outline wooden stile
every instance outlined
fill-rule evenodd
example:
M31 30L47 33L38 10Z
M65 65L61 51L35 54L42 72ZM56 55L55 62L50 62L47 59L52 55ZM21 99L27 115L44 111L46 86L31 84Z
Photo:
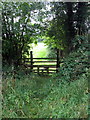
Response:
M34 52L30 51L30 58L26 58L24 59L24 63L25 67L30 68L32 73L33 71L37 72L38 74L41 73L45 73L46 71L47 74L51 73L51 70L53 74L55 70L57 73L60 66L59 55L59 51L57 48L57 58L33 58L33 53ZM42 65L33 65L36 63L42 63L44 64ZM54 65L50 65L52 63L57 63ZM37 71L36 71L32 68L37 68ZM44 63L49 63L49 65L46 65ZM39 61L36 60L41 60ZM47 60L48 60L48 61L47 62ZM53 69L50 69L51 68ZM40 72L41 71L43 72Z

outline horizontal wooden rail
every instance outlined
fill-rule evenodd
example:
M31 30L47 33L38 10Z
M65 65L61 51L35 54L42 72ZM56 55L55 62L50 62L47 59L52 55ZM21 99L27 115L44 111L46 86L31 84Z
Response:
M56 61L56 58L32 58L35 59L55 59ZM32 59L30 58L22 58L23 60L28 59Z
M32 58L35 59L55 59L56 61L56 58Z
M49 73L53 74L51 73L56 73L54 72L49 72ZM34 71L36 72L33 73L39 73L38 72ZM46 73L48 72L46 72L44 72L43 73ZM42 73L42 72L39 72L40 73Z
M32 61L35 62L58 62L56 61Z
M53 62L58 62L56 61L33 61L33 63L36 62L34 63L46 62L50 62L48 63ZM24 62L29 62L30 64L30 61L26 61Z
M51 69L48 70L51 71L56 71L56 68L55 70Z
M49 71L56 71L56 69L49 69ZM40 70L46 70L44 68L40 68ZM32 69L35 71L37 71L37 69Z
M34 65L22 64L26 67L47 67L52 68L56 68L56 65Z
M56 71L56 68L50 68L49 66L49 70L54 71ZM37 70L37 67L34 67L33 70ZM41 69L43 69L42 66Z
M58 62L56 61L32 61L35 62Z

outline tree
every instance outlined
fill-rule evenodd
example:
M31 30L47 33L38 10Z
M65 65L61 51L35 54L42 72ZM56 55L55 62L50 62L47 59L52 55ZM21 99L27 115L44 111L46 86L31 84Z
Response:
M87 32L87 28L86 24L85 26L88 15L88 3L86 2L79 2L77 5L76 19L77 23L76 26L78 30L78 34L81 35L85 34Z
M88 11L87 3L81 2L83 3L77 3L67 2L63 3L59 2L53 3L54 7L53 8L54 13L54 17L51 23L51 26L49 26L48 33L47 35L52 39L51 41L57 46L61 44L62 47L63 45L63 50L64 48L65 53L69 54L74 49L73 42L74 38L77 34L77 30L79 30L78 33L79 35L81 32L85 34L86 32L86 28L87 28L86 24L87 16L87 9ZM60 45L59 48L60 49L61 49Z
M67 15L66 24L67 28L66 35L67 36L66 38L68 49L68 53L70 50L71 52L73 48L72 41L73 37L74 39L75 34L74 21L74 14L73 9L74 3L70 2L66 2L68 3L65 3L66 7L66 11Z
M32 20L34 20L33 13L35 16L35 12L37 14L39 14L39 12L42 7L40 3L16 3L13 2L9 3L5 2L3 3L2 14L2 32L3 46L3 50L2 57L3 55L3 60L6 60L9 64L13 62L12 61L16 62L18 65L21 61L22 57L29 54L30 44L31 43L36 41L35 38L40 32L40 24L36 23L34 23L33 25Z

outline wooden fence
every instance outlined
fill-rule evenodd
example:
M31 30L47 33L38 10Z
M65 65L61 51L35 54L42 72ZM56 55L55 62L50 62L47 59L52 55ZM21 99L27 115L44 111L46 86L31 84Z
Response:
M55 58L33 58L33 53L34 52L30 51L30 58L27 58L23 59L23 63L26 68L30 68L30 71L33 72L40 74L41 73L47 73L47 74L51 73L58 72L58 70L60 66L59 51L57 51L57 57Z

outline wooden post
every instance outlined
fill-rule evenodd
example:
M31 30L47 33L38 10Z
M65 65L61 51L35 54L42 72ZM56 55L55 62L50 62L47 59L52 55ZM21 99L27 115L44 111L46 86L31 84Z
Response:
M30 56L31 62L30 60L31 64L31 73L33 70L33 53L34 52L30 51Z
M42 69L42 75L44 73L44 69Z
M56 67L56 71L57 73L60 66L59 57L59 49L57 49L57 62Z
M37 72L39 75L39 66L37 66Z
M49 66L45 67L44 67L48 75L49 73Z
M49 74L49 67L47 67L47 74Z

